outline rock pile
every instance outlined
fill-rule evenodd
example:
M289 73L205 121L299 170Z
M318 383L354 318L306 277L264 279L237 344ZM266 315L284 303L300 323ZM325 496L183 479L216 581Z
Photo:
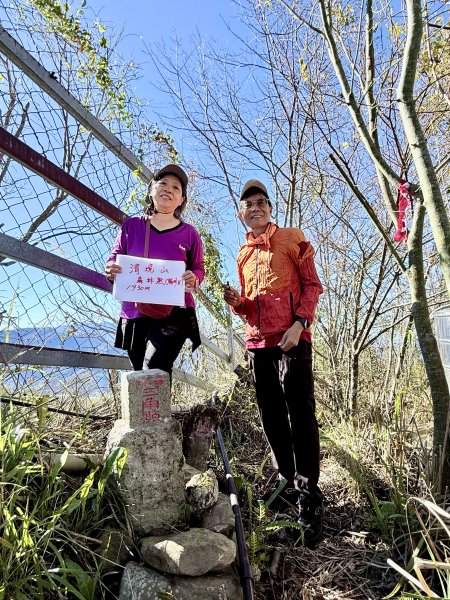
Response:
M234 568L236 557L236 544L231 538L234 530L234 516L228 497L219 493L217 478L212 470L201 472L184 462L181 426L171 415L170 398L170 383L168 374L158 369L122 374L122 418L116 422L108 438L107 453L119 446L127 449L127 462L117 482L135 533L137 545L143 565L131 560L125 566L121 583L119 599L159 600L164 592L177 600L242 600L242 592ZM209 429L203 437L210 440ZM204 464L199 458L197 464Z

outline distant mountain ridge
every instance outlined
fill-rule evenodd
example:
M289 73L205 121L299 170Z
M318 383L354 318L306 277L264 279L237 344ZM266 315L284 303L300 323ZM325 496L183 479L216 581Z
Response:
M9 343L40 346L68 350L76 350L88 352L115 354L121 353L118 349L114 348L114 333L109 324L100 325L90 324L84 324L75 326L60 325L56 327L30 328L21 328L7 332L4 330L0 330L0 341L4 342L9 335Z
M26 392L42 395L64 395L76 393L77 397L96 397L110 391L110 381L106 370L97 368L89 369L77 369L66 367L54 367L38 368L19 366L16 372L12 370L4 376L3 383L10 392L16 394ZM0 342L5 342L7 338L9 343L14 344L38 346L49 348L116 355L125 353L114 347L114 332L110 324L97 325L92 323L74 326L60 325L56 327L30 328L20 328L8 331L0 330Z

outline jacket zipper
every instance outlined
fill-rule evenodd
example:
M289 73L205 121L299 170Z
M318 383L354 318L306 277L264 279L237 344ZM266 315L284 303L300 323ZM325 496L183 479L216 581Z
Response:
M289 292L290 302L292 317L294 320L295 315L293 299L293 296L292 292Z
M256 267L255 272L256 278L255 276L256 282L256 295L258 314L258 322L259 336L262 337L261 330L261 315L259 299L259 275L258 271L259 261L259 244L256 248Z

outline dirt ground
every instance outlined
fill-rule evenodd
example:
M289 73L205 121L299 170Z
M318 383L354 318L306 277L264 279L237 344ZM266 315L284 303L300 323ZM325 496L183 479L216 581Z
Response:
M324 537L314 549L298 547L286 536L276 543L270 553L270 560L262 570L260 579L254 583L255 600L357 600L368 599L379 600L390 593L395 587L398 581L397 575L388 566L385 560L391 556L388 547L380 540L376 531L367 531L367 524L370 520L370 507L365 499L359 496L343 468L332 458L322 459L321 486L326 498L324 514Z

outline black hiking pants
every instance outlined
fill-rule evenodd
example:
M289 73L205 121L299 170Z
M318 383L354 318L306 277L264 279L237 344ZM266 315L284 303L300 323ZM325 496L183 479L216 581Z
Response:
M315 491L318 483L320 454L318 426L315 414L314 384L312 366L312 345L302 339L297 346L286 353L277 347L248 350L249 364L256 390L256 397L263 428L272 451L272 463L282 477L293 483L298 490Z

